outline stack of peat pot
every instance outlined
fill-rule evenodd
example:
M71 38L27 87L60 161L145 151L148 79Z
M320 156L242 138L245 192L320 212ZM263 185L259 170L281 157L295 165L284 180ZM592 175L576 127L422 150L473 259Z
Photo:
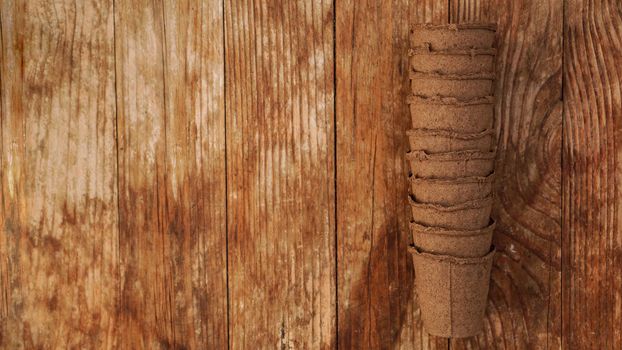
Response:
M408 97L413 129L408 131L410 150L407 155L411 170L409 198L413 219L410 225L414 246L410 247L415 267L417 293L424 327L430 334L443 337L466 337L475 335L482 331L494 248L491 243L495 223L490 216L492 203L496 139L493 131L494 107L495 26L490 24L461 24L439 25L422 24L412 28L409 61L412 94Z

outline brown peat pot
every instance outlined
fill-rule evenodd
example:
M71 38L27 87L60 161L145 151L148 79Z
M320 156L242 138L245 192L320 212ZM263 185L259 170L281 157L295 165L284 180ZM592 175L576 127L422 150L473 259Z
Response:
M437 50L475 48L491 48L495 46L495 37L496 25L491 23L472 23L468 24L417 24L412 27L410 33L410 47L419 47L429 45L432 49Z
M444 206L435 204L416 202L410 194L408 197L411 208L413 221L417 222L423 225L449 229L472 230L481 229L487 226L489 223L493 200L491 196L483 199L478 199L451 206Z
M454 178L478 176L488 176L493 172L494 164L495 152L467 151L462 151L439 153L428 153L424 151L411 151L406 154L406 158L409 162L412 175L421 178Z
M463 230L447 229L436 227L422 225L414 221L410 223L410 227L413 241L414 244L423 251L434 254L449 255L459 257L480 257L485 255L489 250L491 245L493 232L495 227L495 222L491 219L488 226L482 229L472 230Z
M454 152L457 151L476 150L486 152L493 151L494 131L490 129L474 133L463 133L450 130L428 129L414 129L406 131L409 138L410 150L420 150L429 153Z
M441 97L437 96L429 97L424 97L412 95L406 100L410 108L412 129L434 129L454 131L460 133L478 133L492 128L494 119L494 98L491 96L463 99L459 99L452 97Z
M482 331L490 280L490 275L495 248L493 246L485 256L473 258L463 258L427 253L411 245L410 250L412 254L415 271L415 287L424 328L429 333L436 336L452 338L470 337L478 334Z
M425 46L409 50L409 57L410 67L413 72L449 74L465 74L488 73L494 72L495 57L496 49L461 49L439 50L432 50L430 46Z
M494 172L487 176L479 176L455 178L420 178L412 176L409 177L411 188L411 194L416 202L436 204L445 206L454 205L477 199L482 199L490 196L492 192L494 177Z
M471 98L488 96L493 94L493 86L494 74L490 73L462 74L452 74L430 73L411 72L409 76L411 84L411 90L414 95L427 96L432 96L437 95L442 96L466 98Z

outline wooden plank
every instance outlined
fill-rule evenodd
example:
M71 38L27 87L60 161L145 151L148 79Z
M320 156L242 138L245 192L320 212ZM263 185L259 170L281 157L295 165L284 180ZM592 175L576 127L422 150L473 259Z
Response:
M121 284L120 317L118 329L125 335L118 340L120 348L225 348L227 343L226 240L224 122L224 68L222 4L190 0L156 2L146 1L117 2L115 12L119 146L119 184Z
M333 4L329 1L286 2L232 0L225 3L226 61L228 212L230 317L230 344L231 349L264 348L334 348L336 340L334 149Z
M622 277L620 270L622 259L622 233L620 227L622 191L620 184L622 177L621 149L619 143L621 132L622 103L620 84L622 57L622 9L618 1L591 1L569 0L565 2L564 55L564 104L563 211L564 215L563 248L563 348L622 349Z
M112 286L116 285L118 270L118 248L115 131L113 1L3 1L0 6L2 52L1 71L1 161L0 260L0 349L113 348L115 341L116 290Z
M504 8L503 10L498 6L501 1L489 0L449 0L450 4L449 14L451 23L466 23L483 22L487 23L492 22L496 22L498 18L500 18L502 14L508 14Z
M498 143L496 198L493 216L498 221L494 241L498 251L493 268L485 333L473 339L452 341L451 348L491 348L528 349L559 348L561 343L561 131L562 112L561 93L562 32L562 0L537 1L533 0L510 1L452 0L451 22L498 22L499 40L497 60L496 105Z
M414 1L410 0L393 0L392 7L395 8L394 13L398 22L405 21L401 23L399 31L401 34L399 38L400 42L407 44L408 40L406 28L409 28L412 24L419 23L431 23L440 24L447 23L449 18L449 1L439 0L420 0ZM402 14L401 9L408 11Z
M447 2L431 1L351 1L336 2L337 170L338 290L339 347L345 349L381 349L390 348L413 349L447 349L447 340L428 336L422 327L414 291L412 260L406 249L411 240L408 227L410 215L407 199L407 180L408 170L404 156L407 149L406 131L411 122L405 101L409 91L407 57L409 25L419 22L447 23L448 17Z

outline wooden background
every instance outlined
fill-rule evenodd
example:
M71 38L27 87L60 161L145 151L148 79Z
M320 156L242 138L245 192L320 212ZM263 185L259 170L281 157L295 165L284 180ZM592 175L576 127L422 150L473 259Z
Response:
M622 183L622 90L622 5L617 0L307 0L303 1L217 0L4 0L0 2L1 193L0 222L0 346L4 349L155 349L329 349L560 349L622 349ZM407 41L409 24L454 22L497 21L499 33L496 115L499 140L497 197L494 214L499 223L494 239L499 251L494 263L485 330L478 338L449 341L428 336L422 328L413 287L413 271L406 247L409 242L405 152L407 148Z

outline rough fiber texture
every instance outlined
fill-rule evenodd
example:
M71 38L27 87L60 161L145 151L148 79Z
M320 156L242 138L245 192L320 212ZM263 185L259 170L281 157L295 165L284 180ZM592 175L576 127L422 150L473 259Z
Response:
M413 129L406 132L409 138L410 150L421 150L430 153L451 152L467 150L477 150L485 152L493 150L494 130L487 130L477 133L463 133L447 130L417 129Z
M495 152L490 132L494 122L493 95L495 50L486 45L493 45L495 25L436 26L420 25L414 28L411 36L414 43L426 40L426 34L431 38L410 52L410 75L412 96L408 99L413 128L421 131L409 133L410 143L416 144L407 155L411 168L411 193L409 197L413 219L411 226L415 250L416 271L423 273L417 281L423 319L430 333L456 338L475 335L481 330L485 305L491 260L487 260L487 274L461 275L460 298L454 299L452 279L452 265L449 265L449 277L442 268L435 271L429 266L435 261L430 254L444 254L442 261L456 263L455 257L470 257L481 260L490 247L494 225L490 221L492 206L492 183ZM445 295L424 292L440 288L443 281L449 293ZM458 330L454 326L454 310L460 320ZM449 305L449 314L443 315L443 304ZM480 283L485 279L486 289L482 295ZM435 49L434 41L437 46L444 44L454 47ZM455 48L458 42L471 48ZM479 302L473 303L473 297ZM437 305L437 311L431 305Z
M451 206L446 206L417 202L409 195L409 201L411 208L413 220L423 225L452 229L467 229L471 230L484 228L489 222L492 205L492 197L488 197L483 199L478 199Z
M494 178L494 173L484 177L466 177L441 179L421 178L413 176L409 178L411 186L411 193L416 201L423 203L429 203L443 205L456 205L474 199L482 199L491 195Z
M434 335L446 337L467 337L481 332L488 293L492 260L495 251L494 247L486 256L474 258L462 258L424 253L411 246L417 281L416 288L424 326L427 331Z
M409 57L410 67L413 72L429 73L454 74L460 75L465 74L474 74L494 71L494 63L495 49L490 49L484 50L480 49L464 50L456 50L434 51L428 46L421 48L414 48L409 51Z
M429 96L439 95L440 96L449 96L465 98L471 98L487 96L493 94L493 75L480 73L474 74L449 74L412 72L410 75L411 83L411 91L414 95Z
M429 98L413 96L408 99L410 108L412 127L415 129L425 129L448 130L460 133L478 133L492 128L494 113L493 101L491 97L473 99L462 102L452 99L445 98L441 99L436 97ZM451 101L455 100L455 104Z
M490 249L495 223L491 220L488 226L482 229L466 230L447 229L439 227L432 227L420 224L414 221L410 223L411 232L414 245L422 251L436 254L449 255L459 257L480 257L485 255Z
M496 25L487 23L485 24L471 23L473 24L446 24L442 25L426 24L422 24L414 25L411 30L410 43L412 47L418 47L428 45L435 50L478 48L491 48L495 46L495 35Z
M411 174L417 177L424 178L452 178L476 176L487 176L493 172L495 152L464 151L430 154L423 151L412 151L405 154L410 163Z

